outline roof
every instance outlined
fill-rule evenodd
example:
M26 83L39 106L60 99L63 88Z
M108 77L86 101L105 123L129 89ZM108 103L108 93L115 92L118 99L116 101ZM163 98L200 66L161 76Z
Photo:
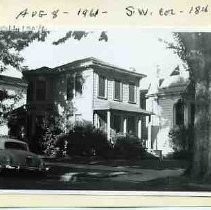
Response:
M95 105L94 110L115 110L119 111L130 112L137 113L145 115L152 115L153 113L146 110L142 109L138 107L136 107L131 104L126 104L114 102L108 102L110 101L106 102L102 104L101 105L96 107Z
M11 138L7 136L0 136L0 149L4 148L4 143L8 141L11 142L13 142L25 144L27 145L28 144L22 141Z
M159 88L168 88L180 86L184 85L188 85L186 84L190 81L189 80L188 76L180 75L175 75L173 76L167 77L161 84Z
M146 75L132 71L122 68L118 67L95 58L91 57L87 58L74 61L70 63L53 68L46 67L42 67L38 69L29 70L25 70L23 73L26 75L33 74L57 74L59 73L77 69L81 69L84 70L88 68L98 67L100 69L106 69L116 71L120 73L121 73L134 76L140 78L146 77Z
M182 74L184 75L178 74L174 74L169 77L168 77L163 81L158 90L158 94L165 93L173 93L184 92L189 84L190 83L189 76L188 74Z
M181 71L179 66L177 66L171 73L170 75L166 77L161 79L157 78L158 79L152 82L151 83L147 94L148 98L149 96L153 96L159 94L159 95L166 94L176 94L184 92L187 88L190 83L189 74L189 72L187 71Z
M27 87L27 84L25 80L19 78L11 77L3 75L0 75L0 84L3 84L16 86Z

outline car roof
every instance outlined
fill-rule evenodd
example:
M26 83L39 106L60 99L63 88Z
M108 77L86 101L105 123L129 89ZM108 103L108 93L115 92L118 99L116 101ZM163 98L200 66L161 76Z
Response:
M19 140L15 139L5 136L0 136L0 149L4 149L4 146L5 142L13 142L25 144L27 145L28 144L24 142Z

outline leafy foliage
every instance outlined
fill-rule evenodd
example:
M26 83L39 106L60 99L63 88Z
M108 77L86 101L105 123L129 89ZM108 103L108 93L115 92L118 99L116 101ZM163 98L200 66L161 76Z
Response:
M173 155L176 156L177 158L181 157L180 158L186 157L185 156L190 158L193 151L193 141L194 137L193 130L192 126L189 126L188 128L184 126L177 126L173 128L172 128L169 133L170 141L171 144L175 154Z
M8 119L8 114L13 110L16 105L23 96L23 93L21 91L14 95L8 94L9 93L5 90L0 90L0 125L6 122L7 117Z
M99 36L99 41L103 41L103 39L106 43L108 40L108 36L106 32L104 31L102 31L100 37Z
M141 158L145 157L146 153L145 149L144 148L140 139L134 136L130 135L125 135L127 136L122 136L118 138L117 138L116 142L114 146L114 153L117 157L118 156L129 159L140 158Z
M88 157L93 156L108 157L111 147L110 143L107 141L106 134L102 131L100 129L96 129L92 124L86 123L88 124L81 124L75 125L71 131L68 134L62 135L58 138L56 144L62 151L61 153L66 153L70 156L84 156ZM66 152L64 151L62 150L66 150Z
M188 65L191 79L195 84L195 107L194 134L193 152L191 164L190 169L192 178L210 178L211 164L210 153L209 149L210 141L210 90L210 67L211 63L210 61L211 51L211 47L210 43L211 41L211 37L210 33L190 32L186 32L184 33L178 33L179 38L184 47L183 52L178 51L178 55L182 58L184 57Z
M193 81L198 81L202 79L207 79L208 77L206 70L205 72L206 54L207 56L209 52L210 51L206 49L210 46L209 39L209 33L191 32L174 32L173 34L175 41L175 43L164 41L166 40L158 39L163 42L164 42L167 48L168 49L173 50L175 54L177 54L181 59L188 67L190 78Z
M4 71L9 67L13 67L21 71L24 67L20 66L25 58L21 57L20 52L22 50L35 40L42 41L44 41L48 33L48 31L44 30L37 30L39 31L31 30L27 31L11 30L1 30L0 33L0 73ZM18 93L15 95L10 95L5 91L1 91L0 94L0 124L4 123L6 119L9 112L14 109L15 106L18 102L23 96L22 93Z
M90 34L94 32L88 31L68 31L65 35L65 36L61 38L56 41L53 42L54 45L58 45L66 42L67 40L72 38L79 41L83 38L85 38ZM105 31L102 31L98 40L99 41L106 41L106 42L108 41L108 37Z
M57 149L55 144L57 136L58 135L62 132L61 131L53 116L51 115L49 115L42 119L42 122L37 122L35 126L36 126L36 131L34 135L29 140L31 152L32 151L36 153L45 154L49 156L54 156L55 154L55 150Z
M49 32L45 30L37 30L39 31L31 30L27 31L11 30L1 30L0 33L0 72L4 71L9 65L17 69L21 70L21 63L25 60L21 57L19 52L22 50L35 40L41 41L45 41L46 36Z

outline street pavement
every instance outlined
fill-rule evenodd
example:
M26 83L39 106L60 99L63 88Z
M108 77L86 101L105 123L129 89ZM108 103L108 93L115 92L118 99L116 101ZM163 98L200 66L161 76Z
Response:
M40 189L43 190L127 190L131 191L136 190L169 190L169 189L165 182L157 182L157 180L164 178L174 177L178 177L182 175L185 169L174 168L176 169L162 169L164 170L144 169L140 166L110 166L100 165L96 163L94 165L88 164L76 164L57 162L45 162L50 168L49 172L47 176L41 177L34 174L27 175L17 174L11 174L4 176L0 176L0 189L27 190L27 189L34 190ZM159 184L154 184L155 181ZM153 182L152 184L149 182ZM174 189L177 190L178 188Z
M109 177L109 173L108 176L109 178L115 181L121 181L140 182L150 181L153 180L168 177L173 177L180 176L184 173L184 169L166 169L162 170L146 169L139 168L131 166L121 166L113 167L111 166L97 165L77 164L61 163L47 163L47 165L52 166L68 167L72 169L74 168L77 169L93 170L93 171L97 170L104 171L108 172L109 171L111 175ZM77 177L77 174L79 177L81 172L75 172L68 173L67 171L66 176L69 177L67 176L72 176ZM64 175L63 173L63 177L65 180L65 173ZM118 173L113 173L115 172L120 172ZM67 181L69 179L67 178L66 178Z

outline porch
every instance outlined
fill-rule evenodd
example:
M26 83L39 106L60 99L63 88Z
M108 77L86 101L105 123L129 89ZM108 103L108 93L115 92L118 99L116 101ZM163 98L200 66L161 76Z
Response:
M95 107L94 112L93 119L93 123L95 127L101 129L107 133L107 139L112 142L114 137L119 134L120 135L124 135L128 134L136 136L140 139L145 140L147 144L146 147L148 147L148 143L147 138L149 132L150 132L146 126L146 118L149 119L152 114L152 113L138 107L134 106L131 104L122 104L113 102L108 102L103 105L99 107Z

